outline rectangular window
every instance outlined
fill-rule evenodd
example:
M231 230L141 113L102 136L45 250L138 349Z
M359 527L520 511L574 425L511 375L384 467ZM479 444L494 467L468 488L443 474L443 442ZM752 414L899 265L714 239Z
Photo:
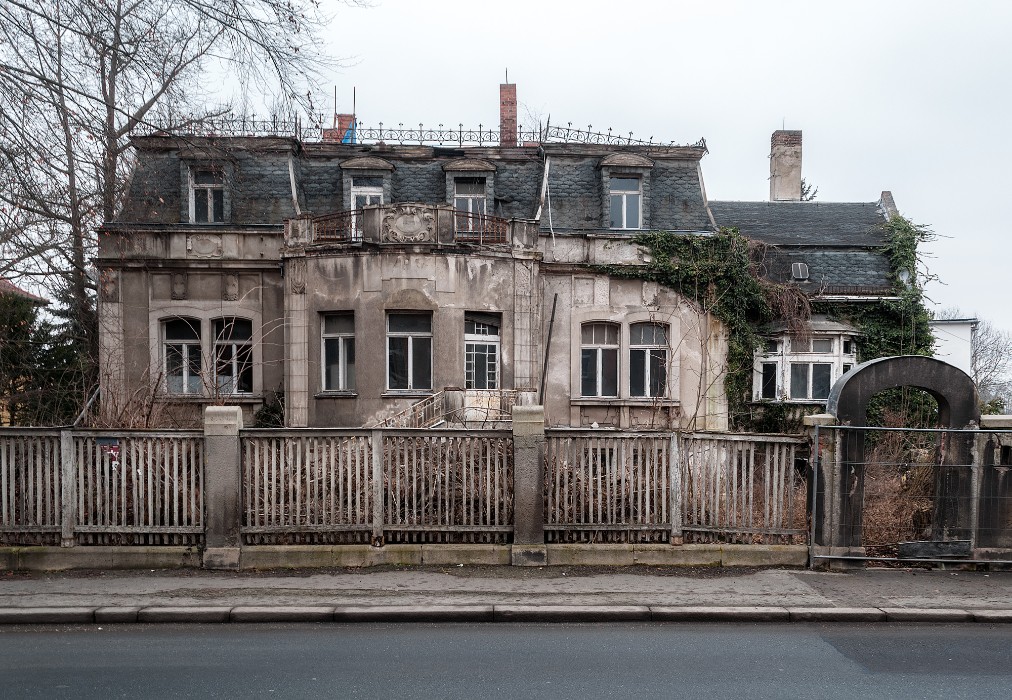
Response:
M802 338L792 337L790 347L792 352L799 353L809 353L829 354L833 353L833 338Z
M163 322L164 371L166 392L172 394L202 394L200 322L192 319L173 319Z
M322 331L323 384L323 391L355 391L355 359L354 316L350 313L325 314L323 318Z
M218 393L224 395L253 393L253 369L252 322L246 319L228 317L214 320L215 386Z
M778 363L762 363L762 373L760 395L761 399L775 400L777 397L777 375Z
M499 380L500 321L498 317L487 314L476 314L467 313L465 319L465 389L499 389Z
M790 394L792 399L803 399L822 400L828 398L832 382L832 365L819 363L791 363L791 387Z
M351 195L352 223L351 221L352 240L357 242L362 240L362 230L363 222L359 213L364 207L383 204L383 177L365 177L359 176L352 178Z
M431 390L432 345L431 314L425 313L389 313L387 319L388 354L387 352L388 390Z
M496 230L494 220L487 216L486 193L486 179L482 178L473 178L455 178L454 183L455 233L456 240L466 242L490 243L505 242L499 239L504 232Z
M618 326L610 323L589 323L583 325L581 331L581 395L588 397L618 397L618 353L619 349Z
M611 177L609 189L610 201L610 229L640 229L642 225L641 208L642 197L639 178L623 177Z
M634 397L662 397L666 394L667 344L667 326L663 324L649 323L635 323L630 326L630 353L629 360L630 382L630 395Z
M222 173L216 171L203 169L193 171L191 177L191 223L224 223L224 179Z

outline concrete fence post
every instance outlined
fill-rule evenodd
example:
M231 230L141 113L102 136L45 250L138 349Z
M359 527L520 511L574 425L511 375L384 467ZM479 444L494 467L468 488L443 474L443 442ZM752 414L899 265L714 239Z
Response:
M75 543L75 530L77 515L77 475L73 433L69 430L61 430L60 435L60 449L61 521L61 547L73 547Z
M840 547L842 520L841 511L843 504L840 492L842 461L840 451L839 431L830 429L817 430L837 425L837 419L828 413L804 416L803 422L807 430L811 445L808 504L814 526L810 546L812 555L833 555L850 553ZM814 565L819 562L809 562Z
M545 431L543 406L516 406L512 408L514 471L514 532L511 559L513 566L543 566L548 562L544 534L544 516Z
M203 567L218 569L238 569L240 561L241 488L241 449L239 432L243 425L241 408L233 406L209 406L204 411L204 482L206 511L205 518L205 548L203 556Z

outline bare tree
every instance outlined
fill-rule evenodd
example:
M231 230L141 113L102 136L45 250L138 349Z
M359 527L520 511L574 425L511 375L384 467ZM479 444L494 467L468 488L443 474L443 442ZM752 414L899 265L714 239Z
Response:
M96 245L95 228L115 215L131 166L129 140L137 128L156 120L160 128L172 130L204 121L228 109L208 110L208 71L223 65L244 90L257 90L290 108L311 106L311 86L320 70L331 62L320 47L320 30L328 19L320 12L318 0L5 0L0 5L0 273L14 280L33 279L63 301L76 338L93 358L97 350L97 327L93 300L95 285L87 267Z

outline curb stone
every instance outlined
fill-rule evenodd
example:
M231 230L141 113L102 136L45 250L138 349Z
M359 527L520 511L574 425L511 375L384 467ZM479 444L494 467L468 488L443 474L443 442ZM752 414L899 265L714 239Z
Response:
M345 622L529 622L552 623L579 622L835 622L1012 623L1012 609L971 610L938 608L789 608L773 606L725 607L533 605L389 606L168 606L36 607L0 607L0 624L164 623Z
M493 622L493 605L462 605L460 606L339 606L334 609L333 619L338 622Z
M553 605L538 606L524 605L496 605L494 611L495 621L514 622L606 622L629 621L647 621L651 619L650 608L646 606L575 606Z
M788 609L780 607L688 607L650 606L651 620L656 621L688 622L701 621L715 621L744 622L748 621L763 622L787 622L791 619Z
M238 606L231 609L228 621L235 622L329 622L334 620L334 606L301 606L281 607L259 606Z
M178 607L146 607L138 611L137 622L195 622L199 623L216 622L228 622L232 607L193 606L182 606Z
M973 616L969 611L960 609L919 609L897 608L881 608L889 622L969 622L973 620Z
M881 622L886 620L886 613L878 608L844 608L788 608L791 622Z

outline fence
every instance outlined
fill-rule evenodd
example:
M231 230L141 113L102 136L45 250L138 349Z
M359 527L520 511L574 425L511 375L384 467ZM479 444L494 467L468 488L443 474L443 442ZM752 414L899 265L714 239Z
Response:
M505 430L437 430L378 428L353 430L241 430L238 435L233 466L241 544L510 543L514 532L514 434ZM546 542L790 542L805 540L805 481L795 467L804 438L551 429L545 435L544 526ZM10 545L203 544L205 520L204 434L196 432L70 431L0 430L0 543Z
M0 543L7 545L109 544L126 545L199 545L202 541L204 529L203 433L178 431L152 432L56 431L5 429L0 435Z
M672 489L673 466L676 462L677 441L674 435L616 433L602 437L600 430L547 430L545 482L545 533L547 542L670 542L672 528L680 528L676 487Z
M546 447L546 539L551 542L668 542L681 537L690 542L787 543L806 542L806 484L803 472L797 471L798 449L808 445L805 438L759 435L620 433L605 436L595 430L550 430Z
M509 431L400 430L242 431L242 478L245 503L242 536L245 544L400 542L508 542L513 529L512 496L513 477L512 440Z
M687 541L706 542L719 541L745 543L803 543L807 541L806 497L805 459L799 461L799 450L803 450L807 458L807 439L786 436L687 434L682 439L682 475L683 531Z

